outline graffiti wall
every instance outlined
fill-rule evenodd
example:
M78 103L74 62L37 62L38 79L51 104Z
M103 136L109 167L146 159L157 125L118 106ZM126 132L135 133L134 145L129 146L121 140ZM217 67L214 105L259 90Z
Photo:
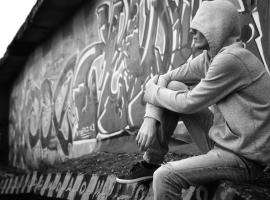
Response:
M179 66L194 56L190 47L191 39L189 32L189 25L201 2L197 0L112 0L108 1L90 1L80 9L72 20L60 27L53 37L37 48L30 57L23 72L18 79L11 94L10 108L9 142L10 150L9 158L12 165L22 168L37 167L43 162L49 163L60 162L70 157L70 152L75 145L84 140L94 139L99 136L110 135L125 129L134 129L140 126L143 118L145 104L142 99L142 91L145 83L152 75L164 73ZM265 25L269 22L264 18L266 0L262 1L248 0L231 0L237 6L241 16L242 28L242 39L246 42L247 48L251 49L264 63L268 70L268 61L266 56L268 31Z

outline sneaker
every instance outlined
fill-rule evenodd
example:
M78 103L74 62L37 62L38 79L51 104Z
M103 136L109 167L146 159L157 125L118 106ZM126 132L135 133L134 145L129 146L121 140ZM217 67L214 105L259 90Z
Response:
M128 175L124 175L126 176L116 178L116 182L121 183L132 183L145 181L150 180L152 180L154 171L159 167L160 167L160 165L150 164L143 160L134 164Z

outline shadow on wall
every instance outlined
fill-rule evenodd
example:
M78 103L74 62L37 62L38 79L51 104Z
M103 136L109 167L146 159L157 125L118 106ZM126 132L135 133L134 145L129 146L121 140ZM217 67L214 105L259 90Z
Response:
M8 163L8 158L9 146L7 140L8 142L8 121L6 120L5 119L3 123L3 120L0 124L0 165L7 165Z
M9 131L10 161L13 165L21 168L38 167L41 160L52 164L69 158L71 150L74 144L87 139L94 139L98 136L114 134L125 129L135 129L140 126L144 113L144 103L142 99L142 91L145 83L153 74L164 73L184 63L193 56L190 46L189 25L201 1L193 0L180 1L176 0L117 0L98 3L95 10L96 19L91 22L91 32L97 31L99 39L91 43L73 55L64 57L64 66L61 66L61 73L43 77L42 79L35 80L31 67L18 81L12 92ZM262 43L262 32L260 18L256 1L232 0L236 4L241 14L243 29L242 36L247 46L267 64L265 60ZM46 67L45 73L52 68Z
M9 148L8 139L9 141L8 134L8 129L9 123L8 119L9 111L9 95L10 93L9 88L5 87L0 87L0 165L4 164L7 165L8 163L8 156Z

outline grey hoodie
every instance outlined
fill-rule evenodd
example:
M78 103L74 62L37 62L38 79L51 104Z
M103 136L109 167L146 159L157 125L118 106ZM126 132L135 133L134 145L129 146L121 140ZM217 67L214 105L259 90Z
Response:
M218 0L214 1L204 1L197 12L191 24L191 28L196 29L202 33L209 42L211 59L205 51L201 54L189 62L163 75L167 83L174 80L186 83L199 83L190 91L174 91L162 86L153 84L149 90L152 94L144 97L148 103L180 113L194 113L211 105L215 105L224 117L225 121L224 125L213 126L210 130L209 134L211 139L219 146L261 163L270 163L270 78L261 61L249 51L243 47L242 43L236 41L240 34L239 21L237 10L231 3L225 0ZM160 112L156 109L146 108L146 116L160 119Z

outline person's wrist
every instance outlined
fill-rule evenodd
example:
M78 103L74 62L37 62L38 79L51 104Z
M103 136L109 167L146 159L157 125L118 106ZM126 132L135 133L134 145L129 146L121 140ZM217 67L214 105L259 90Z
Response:
M149 123L153 124L157 124L158 120L155 119L151 117L145 117L144 120Z

